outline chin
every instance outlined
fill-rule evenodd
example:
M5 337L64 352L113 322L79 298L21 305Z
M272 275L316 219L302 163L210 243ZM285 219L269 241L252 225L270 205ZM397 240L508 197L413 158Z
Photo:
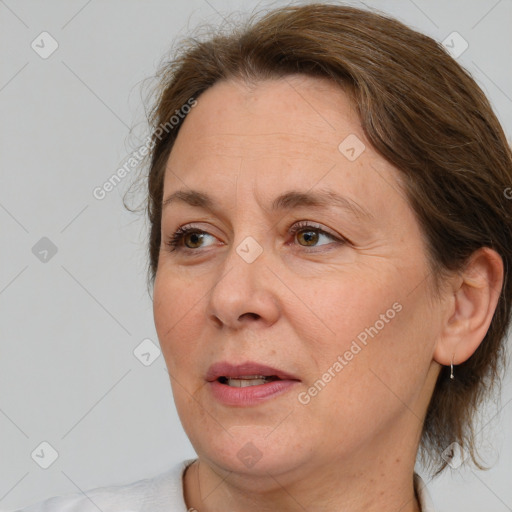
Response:
M298 436L291 432L284 432L276 433L275 427L251 425L237 425L224 429L221 433L205 438L206 429L196 433L201 439L189 433L189 438L201 459L219 470L234 473L241 476L245 475L253 477L260 476L267 478L269 474L276 476L307 463L308 453L314 453L314 448L305 449L304 444L297 439Z

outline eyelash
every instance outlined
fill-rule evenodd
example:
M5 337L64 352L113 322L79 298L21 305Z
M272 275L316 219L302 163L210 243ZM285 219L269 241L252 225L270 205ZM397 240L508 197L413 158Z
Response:
M182 250L180 245L184 237L188 234L196 233L201 234L205 233L210 234L205 231L192 227L183 226L177 229L175 233L168 238L165 243L169 248L170 251ZM293 226L290 230L290 234L294 237L298 232L305 231L315 231L328 237L341 244L348 242L345 238L336 236L324 230L320 227L305 221L300 221ZM194 249L185 247L183 250L192 251L194 252L201 248ZM300 246L307 250L310 249L315 249L315 245L309 248L306 246Z

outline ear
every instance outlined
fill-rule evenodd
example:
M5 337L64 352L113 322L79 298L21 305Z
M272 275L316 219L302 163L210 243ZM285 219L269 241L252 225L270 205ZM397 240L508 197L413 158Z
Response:
M446 303L448 307L438 340L433 355L435 361L445 366L449 366L453 360L454 365L459 364L470 358L483 340L488 330L495 311L502 288L504 275L503 261L499 254L491 248L483 247L473 253L463 271L453 278L452 285L449 289L452 295Z

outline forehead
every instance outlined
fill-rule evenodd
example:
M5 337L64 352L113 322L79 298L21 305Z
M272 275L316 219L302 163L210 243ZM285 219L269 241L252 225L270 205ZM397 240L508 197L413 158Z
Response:
M203 93L183 123L168 161L164 185L165 197L173 190L185 187L222 190L236 178L241 178L264 195L289 187L309 189L319 184L324 188L331 188L353 197L372 202L374 209L385 208L390 199L403 202L404 196L398 183L399 177L398 171L374 150L366 139L356 111L348 95L337 85L328 80L300 75L294 75L280 79L263 81L250 85L237 80L219 82ZM349 159L343 152L349 144L359 153L359 157Z
M207 90L199 97L197 106L190 112L182 126L175 147L191 135L196 138L195 152L186 156L193 158L211 150L235 157L280 156L293 146L293 154L299 157L315 157L322 153L322 159L329 155L339 157L338 145L342 137L354 133L360 138L364 137L357 114L346 93L336 85L325 79L308 77L303 75L293 75L286 77L249 84L239 80L222 81Z

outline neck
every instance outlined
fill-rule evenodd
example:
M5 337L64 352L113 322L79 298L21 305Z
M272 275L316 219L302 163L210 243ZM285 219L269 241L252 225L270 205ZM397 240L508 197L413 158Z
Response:
M390 467L383 467L377 460L364 471L345 470L339 466L309 466L307 475L299 477L286 474L258 476L243 476L230 472L219 471L207 463L198 460L187 469L184 479L184 494L188 509L200 512L219 512L229 510L244 510L244 512L271 512L278 510L285 512L313 510L320 512L342 511L350 512L421 512L414 490L413 477L413 468L407 467L397 459L392 459Z

